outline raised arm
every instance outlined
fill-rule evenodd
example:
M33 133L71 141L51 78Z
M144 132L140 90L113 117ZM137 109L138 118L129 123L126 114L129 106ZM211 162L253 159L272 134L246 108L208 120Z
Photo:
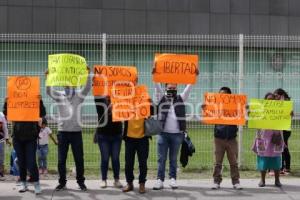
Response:
M158 104L164 95L164 92L160 84L161 83L155 83L155 103Z
M85 98L91 89L92 85L92 75L89 69L90 68L86 68L88 69L88 75L86 84L82 90L80 92L80 96L84 98L84 96Z
M180 94L183 101L185 102L187 100L192 89L192 85L190 84L188 84L185 88L183 92Z
M51 86L47 86L46 88L46 92L50 97L56 101L57 101L62 97L62 93L61 93L58 91L54 90Z

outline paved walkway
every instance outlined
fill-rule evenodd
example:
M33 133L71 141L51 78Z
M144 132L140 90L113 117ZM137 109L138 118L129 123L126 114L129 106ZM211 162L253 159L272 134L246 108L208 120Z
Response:
M16 183L11 181L5 182L0 182L0 199L3 200L39 199L52 199L59 200L57 199L71 200L75 199L82 200L94 199L113 200L118 199L122 200L139 199L168 200L175 199L190 200L203 199L216 200L214 199L223 200L231 200L235 199L240 200L261 200L265 199L272 200L300 200L300 179L292 178L282 179L283 188L277 188L273 186L274 180L269 179L265 188L257 188L258 180L256 179L244 179L240 181L244 189L240 191L234 190L229 180L224 180L221 189L216 191L210 189L211 180L179 180L178 183L180 187L176 190L173 190L168 187L168 181L165 182L165 189L161 191L154 191L151 189L154 183L153 180L148 181L146 186L147 190L147 194L140 195L137 190L124 194L118 189L111 187L104 189L99 189L100 180L87 180L86 184L88 188L87 192L78 191L76 181L73 180L69 181L67 185L68 189L60 192L54 192L53 189L56 185L57 181L53 180L43 180L41 181L43 192L40 196L35 196L33 192L33 186L29 186L30 191L23 194L18 193ZM113 182L108 182L109 186L111 186ZM138 187L138 183L134 184Z

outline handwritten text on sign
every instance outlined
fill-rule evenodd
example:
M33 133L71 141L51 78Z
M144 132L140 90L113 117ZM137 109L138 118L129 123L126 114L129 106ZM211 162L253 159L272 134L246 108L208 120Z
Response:
M114 121L135 120L149 117L150 115L150 98L147 90L147 86L143 85L139 85L141 86L131 87L124 87L116 88L112 91L111 98L113 115L112 116Z
M245 123L245 112L247 99L246 95L229 94L211 93L206 93L204 97L205 103L203 104L205 104L202 111L203 118L203 122L209 124L215 124L236 125L244 125Z
M88 74L87 69L87 64L85 58L82 57L78 55L72 54L55 54L53 55L49 55L48 58L48 73L46 84L48 86L81 86L86 84Z
M94 66L93 90L94 97L95 96L99 95L103 96L110 95L111 89L115 86L117 87L122 86L126 86L130 87L134 85L134 84L137 80L137 71L136 67L120 66Z
M198 69L198 56L196 55L173 54L157 54L156 53L154 62L155 66L155 72L153 75L153 81L156 82L164 83L187 84L194 84L196 83L196 79L197 77L196 72Z
M291 130L291 114L293 107L293 102L291 101L266 100L261 99L251 99L249 108L250 108L249 118L248 125L249 128L267 129L276 130Z
M39 107L40 101L39 97L40 93L40 82L38 77L20 76L12 76L8 78L7 88L8 98L7 107L9 112L7 113L9 121L39 121Z

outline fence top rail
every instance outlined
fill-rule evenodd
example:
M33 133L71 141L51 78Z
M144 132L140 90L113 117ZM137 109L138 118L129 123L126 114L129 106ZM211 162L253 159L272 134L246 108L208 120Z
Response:
M238 47L239 43L239 35L131 35L109 34L0 34L0 43L11 43L15 42L30 43L64 43L87 44L87 43L100 44L105 40L106 44L118 44L149 45L166 45L195 46L228 47ZM244 35L244 47L259 48L265 47L274 48L300 48L300 36L284 36L250 35Z

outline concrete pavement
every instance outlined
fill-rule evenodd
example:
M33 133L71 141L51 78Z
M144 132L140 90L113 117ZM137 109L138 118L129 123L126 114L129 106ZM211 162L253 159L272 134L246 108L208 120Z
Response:
M136 190L125 194L119 189L112 188L112 181L108 182L108 188L104 189L100 189L100 180L87 180L86 184L88 188L88 192L83 192L78 189L75 179L67 182L67 190L57 192L53 192L57 182L56 180L41 180L43 194L36 196L33 192L33 185L28 186L30 191L22 194L18 193L18 188L15 182L11 181L4 182L0 182L0 200L41 199L48 200L46 199L65 200L78 199L87 200L91 199L108 200L126 200L135 199L168 200L174 199L189 200L203 199L216 200L231 200L235 199L240 200L261 200L265 199L278 200L300 200L300 178L282 178L283 188L275 188L273 179L268 179L266 188L261 188L257 187L258 179L242 179L241 183L244 189L239 191L233 189L229 179L224 180L220 190L210 190L211 180L178 180L179 189L173 191L168 185L168 179L165 183L165 189L158 191L153 191L154 180L149 180L146 185L147 189L147 193L142 195L138 193L138 183L135 181ZM126 184L123 180L122 183Z

